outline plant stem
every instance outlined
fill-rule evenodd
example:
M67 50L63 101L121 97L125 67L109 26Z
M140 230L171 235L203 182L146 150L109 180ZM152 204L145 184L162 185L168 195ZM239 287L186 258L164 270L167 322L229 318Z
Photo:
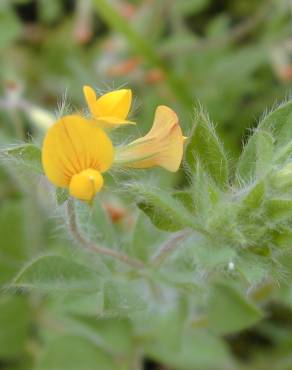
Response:
M109 256L122 262L136 269L142 269L146 266L140 261L136 259L131 258L124 254L106 247L98 245L83 237L80 232L76 220L76 216L74 204L74 200L70 197L67 202L68 225L68 229L71 235L73 240L79 245L86 249L91 251L96 252L102 255Z
M153 266L157 267L161 265L164 261L173 251L179 247L181 242L185 240L187 237L191 235L192 231L193 230L187 229L183 230L175 233L163 244L162 245L158 251L157 254L152 257L152 262Z

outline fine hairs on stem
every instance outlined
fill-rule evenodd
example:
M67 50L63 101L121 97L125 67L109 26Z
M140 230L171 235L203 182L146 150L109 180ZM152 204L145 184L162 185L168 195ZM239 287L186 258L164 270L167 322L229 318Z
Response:
M136 269L143 269L146 267L144 263L136 259L130 257L124 254L110 248L98 245L85 238L80 232L76 220L76 216L74 202L73 198L69 198L67 202L68 228L70 234L75 243L88 250L98 253L102 255L108 256L118 260ZM191 235L192 231L191 229L185 229L173 234L168 240L164 242L158 250L156 254L152 258L152 266L159 267L164 261L176 248L180 247L182 241L184 241L187 237Z
M166 242L162 244L158 251L152 258L152 262L153 266L157 267L161 265L164 261L176 248L180 246L181 242L185 240L187 237L191 235L192 231L192 230L188 229L184 229L184 230L174 233Z
M133 268L138 269L142 269L146 266L140 261L123 254L110 248L98 245L88 240L80 233L76 220L76 216L74 202L73 198L69 198L67 202L68 227L68 229L72 238L77 244L86 249L100 254L102 255L109 256L122 262Z

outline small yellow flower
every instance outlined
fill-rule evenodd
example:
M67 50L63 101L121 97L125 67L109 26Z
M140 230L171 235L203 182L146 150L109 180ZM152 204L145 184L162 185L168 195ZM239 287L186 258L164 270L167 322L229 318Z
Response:
M77 115L69 115L61 118L48 130L43 144L42 153L42 161L45 174L52 183L57 186L69 189L70 195L81 200L91 201L96 193L103 187L103 178L102 173L106 171L111 167L114 157L114 149L111 141L102 128L98 127L95 121L85 119Z
M167 106L160 106L156 109L153 126L145 136L134 141L123 147L117 148L115 158L115 163L123 166L135 168L148 168L158 166L162 167L172 172L176 172L178 170L182 160L183 154L183 146L186 138L183 135L180 127L178 118L175 112Z
M94 90L89 86L84 86L83 90L86 101L92 116L98 123L100 127L105 128L114 128L115 126L127 124L132 124L134 123L126 119L129 113L131 105L132 99L132 93L130 89L122 89L113 91L105 94L97 98Z
M86 119L76 114L62 117L50 127L44 140L42 151L42 160L44 171L49 180L56 186L69 189L70 195L78 199L90 202L96 194L103 187L104 181L102 174L110 168L114 162L119 165L136 168L147 168L159 166L173 172L178 170L182 160L185 137L183 136L176 113L167 106L160 106L156 109L153 126L145 136L114 150L112 143L102 127L110 127L119 124L127 123L126 118L129 111L132 97L130 90L118 90L104 95L97 99L93 90L85 85L84 92L93 116L93 119Z

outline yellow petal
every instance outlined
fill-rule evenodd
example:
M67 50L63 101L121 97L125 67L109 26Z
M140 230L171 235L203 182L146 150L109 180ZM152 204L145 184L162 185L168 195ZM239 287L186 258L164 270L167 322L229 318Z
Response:
M135 125L135 122L130 121L126 120L121 120L120 118L114 117L103 117L103 116L96 119L96 121L99 127L107 129L112 129L116 127L116 126L125 125L132 124L130 125Z
M70 181L69 190L70 195L78 199L86 201L91 201L96 193L100 191L103 185L104 181L102 176L100 172L96 170L91 169L87 169L78 174L74 175Z
M153 126L150 131L145 136L134 141L126 146L117 150L115 161L126 166L136 168L148 168L158 166L162 167L172 172L178 171L183 155L183 146L185 139L180 128L178 118L175 112L166 106L160 106L156 109Z
M64 116L54 124L48 131L43 144L42 155L42 161L45 173L51 182L57 186L64 187L68 186L73 176L89 168L103 172L107 170L112 165L114 153L113 147L111 141L102 129L98 127L94 121L87 120L77 115Z
M105 94L97 98L95 93L93 89L89 86L84 86L83 90L87 104L92 115L98 121L102 116L104 121L105 121L109 124L118 125L116 124L130 123L126 119L130 110L132 99L132 94L131 90L127 89L122 89L113 91Z
M86 86L83 87L83 91L85 98L86 101L90 111L93 116L94 116L94 114L93 107L96 101L96 95L95 91L91 87L86 85Z

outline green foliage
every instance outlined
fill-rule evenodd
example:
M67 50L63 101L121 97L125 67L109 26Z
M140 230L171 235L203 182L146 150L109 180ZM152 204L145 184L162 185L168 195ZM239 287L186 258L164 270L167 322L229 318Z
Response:
M12 42L13 42L18 39L21 34L22 30L22 26L20 22L15 14L12 10L8 8L7 10L4 8L0 7L0 50L5 48L6 47Z
M69 260L64 257L56 255L43 255L33 260L23 267L23 268L15 278L12 283L10 288L27 289L37 289L41 291L70 290L83 290L81 291L97 288L99 284L99 276L93 271L79 263L73 260Z
M92 370L124 370L146 368L145 359L156 362L151 368L168 368L180 370L237 370L288 369L291 361L292 270L291 247L292 203L292 103L288 100L268 111L275 102L284 100L291 85L291 55L288 2L284 0L252 1L202 0L158 1L117 1L1 0L0 5L1 94L0 99L0 285L0 370ZM159 104L169 105L177 112L184 136L188 136L182 172L170 174L163 170L128 171L117 175L113 171L106 179L104 188L91 205L75 201L76 229L68 227L68 190L64 189L51 190L44 181L40 149L44 134L54 118L85 106L80 86L88 83L100 90L129 86L137 97L131 115L137 125L109 133L114 141L126 141L150 129L155 107ZM108 204L118 205L123 210L118 218ZM109 252L105 255L90 247L94 245ZM200 101L204 109L198 106L191 112L196 101ZM68 88L68 99L61 96Z
M184 207L183 202L179 202L179 196L173 197L165 191L149 186L134 184L130 186L131 191L140 197L138 207L148 215L155 226L163 230L174 231L187 227L195 227L195 220L187 208Z
M3 160L12 161L20 167L25 167L30 170L39 174L43 172L42 168L41 157L41 152L39 148L33 144L22 144L20 145L14 146L10 148L4 148L0 149L0 157L3 157Z
M155 250L165 237L164 233L159 230L153 225L148 217L142 211L137 218L128 250L129 254L145 262L148 261ZM141 237L143 234L143 238Z
M123 316L128 315L136 311L146 310L146 304L143 299L135 289L135 286L129 283L115 282L110 281L105 283L104 290L104 304L103 308L106 315L111 315L115 317Z
M26 341L29 335L30 327L30 309L27 297L23 296L16 296L2 295L0 301L0 324L1 328L0 335L0 356L3 358L12 358L20 354L24 353Z
M256 323L264 317L260 310L230 285L217 283L213 288L210 295L208 315L209 319L209 325L211 329L220 334L228 334L242 330L254 325Z
M87 339L77 336L64 335L57 338L48 345L40 360L39 365L35 368L38 370L57 370L61 368L65 370L69 369L84 370L89 370L96 367L96 363L102 370L113 370L118 369L113 359L108 354L97 347Z
M3 285L9 282L14 276L25 261L26 253L26 236L24 222L24 205L15 201L7 201L1 204L0 219L0 242L1 246L0 257L0 284Z
M196 169L198 161L201 163L208 174L219 187L225 188L228 183L228 162L222 146L217 136L214 128L204 111L200 107L196 109L193 128L187 148L186 155L187 162L190 167L190 171L194 172Z

